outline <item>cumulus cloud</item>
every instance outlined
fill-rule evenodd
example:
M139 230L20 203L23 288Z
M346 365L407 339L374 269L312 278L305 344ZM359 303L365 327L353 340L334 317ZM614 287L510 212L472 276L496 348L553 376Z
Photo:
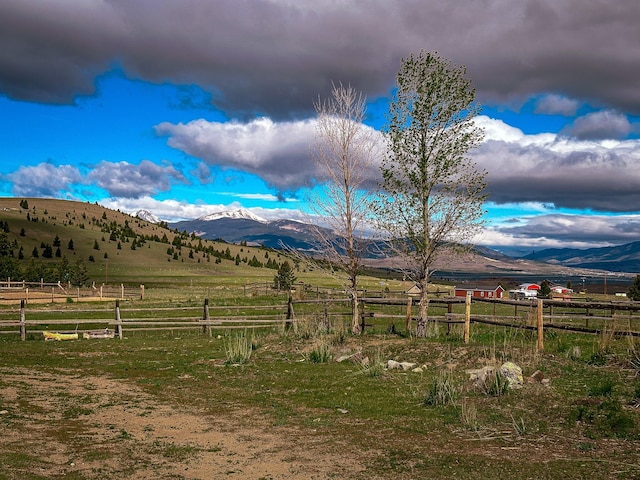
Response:
M56 166L50 163L41 163L35 166L22 166L5 177L13 183L12 193L17 196L42 197L57 197L66 195L71 189L74 184L78 184L83 180L80 172L75 166L67 165Z
M485 128L486 136L485 142L471 154L478 165L488 171L489 200L499 204L525 202L538 202L552 204L557 207L617 212L636 212L640 203L640 140L616 140L588 141L551 134L526 135L521 131L496 120L480 116L476 122Z
M640 40L637 19L640 15L640 4L635 0L593 0L586 7L583 0L505 2L501 0L482 0L465 4L427 0L347 2L320 0L312 2L229 0L154 1L151 9L147 0L64 2L43 2L35 0L7 0L0 5L0 44L7 47L0 49L0 90L13 98L45 102L72 102L76 95L93 93L95 77L117 63L129 76L149 81L201 85L220 109L237 118L265 114L277 119L302 118L312 112L311 100L329 92L332 80L351 84L371 97L389 94L401 57L421 49L436 50L457 64L466 64L482 101L520 101L540 92L562 92L566 97L640 114L639 68L640 49L628 48Z
M580 104L577 100L571 99L560 95L550 94L551 95L546 95L537 101L535 108L535 113L554 115L572 116L575 115Z
M124 161L115 163L103 161L96 165L94 169L89 172L88 179L107 191L111 196L135 198L169 190L173 181L187 183L186 178L170 164L158 165L148 160L142 160L138 166Z
M533 202L552 205L557 208L588 209L599 211L626 212L637 211L640 200L640 140L584 140L551 133L529 135L501 121L481 116L475 122L485 130L485 142L469 155L483 169L488 171L489 200L498 204ZM321 174L309 158L309 146L314 142L315 128L314 120L277 122L265 117L247 123L233 122L226 123L210 122L201 119L185 124L162 123L156 127L157 134L168 136L169 145L204 161L212 167L247 172L258 176L280 192L292 192L322 180ZM374 163L366 174L369 184L376 184L379 179L378 165Z
M155 127L159 135L169 136L167 144L188 154L203 160L212 167L237 170L257 175L270 186L281 192L294 191L324 180L322 173L311 160L309 150L315 139L316 123L314 119L306 120L278 122L262 117L243 124L236 121L226 123L212 122L201 119L184 124L163 123ZM377 166L372 166L370 177L377 179ZM362 126L377 135L370 127Z
M203 160L209 165L229 169L239 170L260 176L269 185L280 190L295 190L306 185L310 185L317 173L309 160L309 144L315 133L315 124L312 120L276 123L267 118L260 118L247 123L231 122L225 123L211 122L201 119L184 124L176 124L162 123L156 127L156 133L169 136L168 144L188 154Z
M563 134L573 136L579 139L592 139L596 140L607 139L621 139L625 138L631 133L632 129L631 124L625 115L619 112L608 110L604 110L587 114L574 120L574 122L562 131Z

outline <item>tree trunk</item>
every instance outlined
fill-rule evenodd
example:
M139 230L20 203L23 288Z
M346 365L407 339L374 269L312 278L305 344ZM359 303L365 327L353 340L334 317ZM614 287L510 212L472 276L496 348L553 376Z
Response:
M426 337L428 318L428 308L429 304L428 291L428 279L421 279L420 284L421 291L420 291L419 314L417 322L416 331L416 337L421 338Z
M352 318L352 322L351 329L353 335L358 335L362 333L362 328L360 323L359 306L359 302L357 290L353 290L351 293Z

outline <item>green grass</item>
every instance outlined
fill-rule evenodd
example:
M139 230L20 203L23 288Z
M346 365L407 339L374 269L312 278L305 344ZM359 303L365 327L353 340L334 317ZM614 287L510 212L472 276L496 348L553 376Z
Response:
M330 328L325 327L322 307L304 306L307 323L287 331L275 328L259 330L252 335L213 328L210 337L199 330L154 332L126 330L125 340L60 342L20 341L17 335L0 335L0 373L23 371L90 378L106 377L134 383L161 404L217 417L236 418L238 412L249 411L275 426L289 427L335 444L365 460L365 471L358 478L473 478L480 468L488 478L585 478L630 478L640 475L638 446L639 410L633 406L640 396L628 339L613 336L596 365L586 352L601 352L601 337L557 331L547 335L545 353L535 352L536 334L522 329L473 324L471 342L465 346L460 335L447 333L445 325L431 338L417 340L389 332L389 319L373 317L363 336L343 334L349 318L332 315ZM194 445L163 441L150 446L129 428L113 428L104 444L81 442L90 427L84 419L108 405L96 403L94 391L60 392L52 381L50 398L57 403L56 420L44 426L51 436L74 447L84 459L110 458L113 446L160 454L172 461L185 462L202 453ZM520 364L526 376L540 369L551 382L549 387L528 383L520 390L500 389L500 395L488 395L469 386L464 370L510 360ZM28 383L11 385L18 391L13 400L3 399L0 408L10 411L0 421L5 430L27 427L33 419L53 414L29 396ZM201 290L187 287L159 291L149 288L147 300L127 302L122 312L134 307L149 310L171 306L202 311ZM331 361L343 353L365 352L377 366L391 359L422 365L423 373L364 369L360 364ZM280 299L269 296L215 298L210 305L253 306L266 315ZM28 478L21 445L4 445L3 461L12 477ZM233 338L242 343L247 361L231 361L229 346ZM143 408L134 397L111 397L110 404ZM55 318L73 314L84 305L66 304L67 313L50 313ZM116 477L135 472L135 465L123 465L121 471L104 473ZM554 451L554 457L528 455L530 451ZM443 387L443 371L450 372L449 389ZM224 363L240 364L237 368L223 368ZM571 355L576 347L585 354Z

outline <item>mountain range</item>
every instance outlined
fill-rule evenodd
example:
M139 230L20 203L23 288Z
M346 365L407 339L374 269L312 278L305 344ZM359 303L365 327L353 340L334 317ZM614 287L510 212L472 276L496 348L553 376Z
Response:
M617 246L585 249L566 248L541 250L522 257L515 258L486 247L476 247L472 253L473 259L447 259L441 268L468 268L471 263L476 270L501 272L530 271L542 272L563 270L568 268L583 272L598 271L621 272L631 273L640 272L640 241ZM191 220L169 223L170 228L195 234L206 239L218 239L233 243L240 243L244 242L248 245L260 245L271 248L282 248L283 244L295 249L304 250L312 250L316 247L313 241L313 226L299 221L281 219L268 221L244 209L217 212ZM150 212L140 211L133 215L153 223L159 223L160 219ZM383 259L376 259L380 264Z

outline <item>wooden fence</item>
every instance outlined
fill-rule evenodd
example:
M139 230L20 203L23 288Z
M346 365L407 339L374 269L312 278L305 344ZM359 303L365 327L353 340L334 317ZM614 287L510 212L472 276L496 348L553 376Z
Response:
M350 321L350 308L348 299L328 299L294 300L291 296L286 304L262 305L210 305L207 298L201 307L185 307L141 308L134 305L122 311L120 300L116 300L113 308L78 309L28 308L25 300L21 300L19 309L0 310L0 333L20 333L22 339L26 339L28 333L41 333L46 330L54 330L61 333L82 333L105 329L110 330L121 339L126 331L198 329L210 335L212 329L263 328L283 327L310 317L327 326L334 325L338 317L342 323ZM640 303L628 302L569 302L537 299L528 301L479 299L469 296L432 299L429 306L429 321L445 324L449 334L452 325L461 324L463 341L469 343L471 325L475 323L514 328L532 329L537 331L537 349L544 350L544 329L558 329L581 333L599 333L605 330L618 335L640 336ZM399 321L408 335L414 330L417 308L413 297L398 298L361 298L361 321L363 330L393 325ZM471 311L474 304L476 311Z
M23 300L36 303L40 302L55 303L85 300L91 298L100 299L115 299L144 298L144 285L137 287L129 287L122 285L93 285L89 287L76 287L59 282L55 283L14 281L9 280L0 282L0 302L9 303Z

